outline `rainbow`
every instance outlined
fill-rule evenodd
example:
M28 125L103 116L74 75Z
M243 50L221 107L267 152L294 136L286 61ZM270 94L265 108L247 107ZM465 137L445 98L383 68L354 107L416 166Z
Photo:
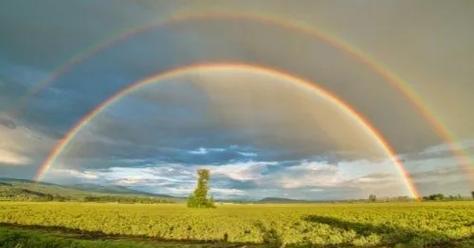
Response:
M281 79L298 84L312 91L324 99L338 107L340 111L346 114L380 146L386 154L393 162L399 172L408 191L412 197L418 199L419 195L410 177L401 160L398 158L393 149L377 129L360 113L349 105L327 90L311 82L293 75L280 71L271 68L248 64L226 63L221 63L217 64L198 64L180 67L164 72L152 75L142 80L133 83L125 87L98 105L91 111L85 115L60 139L44 161L40 167L34 179L39 182L62 152L74 138L78 132L109 106L115 103L128 94L146 85L175 77L182 74L194 72L205 71L215 72L216 71L235 71L252 72L257 73L271 77Z
M448 145L451 152L457 161L460 167L465 173L468 180L474 187L474 171L473 164L468 155L461 146L456 143L456 137L441 121L437 119L433 112L424 102L423 98L405 81L399 76L386 68L382 64L356 48L338 39L301 22L280 19L269 15L241 13L206 13L202 14L188 13L180 13L163 22L154 23L123 32L111 39L104 40L95 45L90 47L74 56L64 64L60 66L44 80L40 82L28 92L25 96L20 98L19 106L17 112L20 112L26 105L28 99L74 68L74 66L95 55L101 51L117 43L135 35L148 31L154 28L163 27L182 22L198 20L222 20L226 19L247 20L259 22L293 31L300 32L315 38L348 55L358 62L363 64L379 75L394 88L398 90L418 113L427 121L438 136Z

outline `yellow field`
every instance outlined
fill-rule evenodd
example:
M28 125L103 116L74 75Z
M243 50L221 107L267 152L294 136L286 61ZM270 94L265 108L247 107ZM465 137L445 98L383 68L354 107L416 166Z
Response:
M84 203L66 203L0 202L0 222L24 225L54 226L87 231L96 231L107 234L138 235L174 240L225 240L232 242L266 243L270 245L328 245L371 246L407 244L411 247L416 246L444 244L454 244L467 247L473 244L474 228L474 202L410 203L306 204L292 204L220 205L215 209L191 209L179 204L148 205L144 204Z

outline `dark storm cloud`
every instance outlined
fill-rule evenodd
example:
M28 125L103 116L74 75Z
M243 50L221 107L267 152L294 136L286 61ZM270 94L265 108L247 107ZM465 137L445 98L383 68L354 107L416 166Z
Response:
M19 178L30 179L30 175L35 173L36 172L34 167L32 166L16 166L9 163L1 163L0 161L0 178Z
M71 58L104 40L121 32L143 24L148 21L158 21L173 13L179 2L162 3L159 8L144 8L151 2L147 1L122 2L118 4L114 1L88 1L64 4L64 1L47 0L38 5L27 1L3 1L0 10L0 33L9 33L0 40L0 60L2 67L0 71L5 79L0 86L2 88L0 100L3 104L1 110L19 108L18 99L28 93L29 88L47 78L59 66ZM112 93L131 80L136 80L150 71L133 73L137 67L127 69L117 66L107 67L115 57L104 55L105 60L98 59L78 66L71 71L54 80L53 84L27 100L27 109L20 109L21 113L15 117L29 126L56 138L61 137L79 118ZM130 57L130 51L125 53Z
M71 116L83 114L98 102L121 86L150 72L193 61L234 59L278 66L316 80L356 105L372 119L392 141L400 152L419 149L436 141L423 121L410 111L411 107L396 102L402 102L397 94L387 88L381 78L373 75L356 62L330 47L306 35L247 21L223 21L218 23L204 21L200 23L177 25L177 30L163 28L150 31L105 51L98 57L77 68L65 79L79 98L69 104L58 101L44 103L47 110L52 106L68 106L61 110L47 112L46 116L61 116L72 112L64 126L70 126L76 119ZM12 60L12 63L36 65L49 64L44 60L57 57L62 59L73 48L86 47L107 30L115 30L119 27L138 25L160 10L166 13L172 12L170 4L148 2L144 1L116 4L106 1L99 3L86 2L64 5L59 1L48 1L33 8L25 2L7 1L2 16L4 20L2 27L7 31L15 26L15 31L4 41L2 50L8 51L8 58L25 58L20 61ZM231 32L237 27L249 34L243 37ZM76 15L77 9L85 9L84 13L91 16ZM22 14L24 18L12 13L8 9L15 9ZM31 112L44 112L45 108L31 108ZM278 12L280 6L276 4L270 8ZM58 120L47 122L43 125L54 125ZM386 12L386 5L380 5L381 10ZM292 9L302 11L296 4ZM118 80L114 79L118 73L122 74ZM365 4L355 4L358 9ZM30 104L38 107L41 102ZM373 101L385 103L374 105ZM241 9L245 9L246 4L241 4ZM30 119L41 119L37 115ZM133 16L133 18L123 18L123 16ZM281 51L286 51L282 59ZM377 92L376 97L369 92ZM60 50L65 46L72 47ZM40 60L37 64L32 60ZM22 37L28 34L30 38ZM333 68L339 68L336 73ZM65 96L74 99L72 95ZM155 6L146 8L142 6ZM296 55L298 59L291 58Z
M27 64L44 69L52 69L80 51L121 30L140 25L144 22L153 19L160 19L160 14L164 17L173 13L173 9L180 3L176 2L162 2L159 9L153 8L145 8L137 2L148 2L146 1L85 1L65 3L59 0L45 0L40 4L30 1L2 1L0 12L0 30L2 34L7 34L0 41L0 51L15 63L22 64Z
M451 194L455 195L459 194L467 196L471 190L468 186L468 178L466 178L466 174L458 168L454 167L445 166L429 170L429 169L411 174L412 177L417 186L419 191L426 195L438 193L442 192L445 194Z
M413 173L412 172L411 177L418 181L431 180L437 180L437 178L442 177L449 177L453 176L458 177L462 175L458 168L440 168L434 170L419 172Z
M15 129L16 127L16 126L15 122L10 119L0 117L0 125L4 126L11 129Z
M18 103L19 96L20 97L27 91L27 87L4 75L4 73L0 73L0 105L1 103L0 112L3 113L10 113L14 111L17 106L14 105Z
M176 65L187 64L200 61L214 61L233 60L271 65L299 73L322 83L362 109L384 132L401 152L410 149L426 146L424 138L430 136L420 121L396 96L386 87L378 83L381 78L374 76L365 68L349 60L334 49L303 34L293 33L289 36L279 28L272 27L262 24L245 21L241 22L223 21L218 23L206 21L190 25L190 23L176 24L177 29L158 28L129 39L105 50L83 64L78 65L73 71L58 79L53 86L59 94L48 91L31 100L26 111L25 119L41 127L43 132L48 132L47 127L51 129L51 135L58 137L83 115L109 96L124 86L156 71L161 71ZM251 35L239 38L235 32L229 32L238 27ZM383 106L371 104L383 95ZM412 139L414 131L419 134L425 132L422 138ZM295 49L307 49L307 57ZM329 68L340 68L341 72L336 73ZM405 119L403 123L397 123L397 119ZM404 131L390 134L395 129ZM369 92L377 92L377 95L367 94ZM268 44L268 39L272 41L271 45ZM309 56L316 53L320 56ZM390 127L394 122L398 125ZM296 47L294 43L302 44ZM284 56L280 51L285 51Z
M431 159L442 159L447 157L460 156L459 152L466 154L470 156L469 154L474 154L474 140L464 140L455 143L456 148L454 150L451 144L441 144L426 148L426 149L420 152L403 154L401 157L405 160L414 161L418 160ZM453 153L459 153L456 155Z
M253 141L258 133L240 128L222 126L222 120L208 109L208 100L205 94L182 83L181 87L173 86L172 92L165 87L143 89L143 92L156 92L154 100L143 100L141 91L123 99L95 119L83 130L71 144L71 149L63 156L68 158L81 157L98 158L103 157L109 160L113 158L144 158L157 161L198 164L216 164L238 160L291 160L316 157L313 151L297 151L296 147L288 151L283 144L268 148ZM266 136L276 132L281 136L286 134L265 125L266 131L261 130ZM293 135L291 130L286 126L288 133L285 137ZM315 148L319 144L312 142L311 145ZM234 113L229 108L228 113ZM172 95L173 101L168 100ZM320 145L322 150L327 149ZM165 96L162 100L159 96ZM87 163L89 167L93 163Z

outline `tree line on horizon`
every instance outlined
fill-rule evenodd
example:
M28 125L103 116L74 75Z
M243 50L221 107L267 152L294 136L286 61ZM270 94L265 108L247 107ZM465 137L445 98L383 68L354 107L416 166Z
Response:
M472 191L471 194L471 198L459 194L455 195L445 195L441 193L431 194L426 196L422 196L419 200L426 201L457 201L470 200L474 200L474 191ZM405 201L414 200L406 196L399 196L401 197L396 197L382 198L381 201ZM370 202L373 202L380 201L375 194L370 194L367 200Z

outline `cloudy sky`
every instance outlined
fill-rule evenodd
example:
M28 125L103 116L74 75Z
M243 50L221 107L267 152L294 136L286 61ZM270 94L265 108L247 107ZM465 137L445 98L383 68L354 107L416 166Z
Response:
M111 1L9 0L0 2L0 177L32 178L57 142L85 115L122 88L149 76L178 67L202 63L241 63L276 69L310 81L341 99L364 116L386 139L403 163L418 191L423 195L437 192L468 195L473 188L472 160L474 153L474 96L474 31L474 4L470 1L297 1ZM189 195L195 183L195 170L208 167L212 174L212 193L219 198L257 199L263 197L283 197L303 199L332 199L365 198L372 193L382 196L411 195L405 182L392 160L373 137L335 104L319 94L291 80L265 75L259 70L229 69L219 71L196 70L155 81L126 95L106 108L80 129L42 177L45 181L67 184L91 183L106 185L121 185L150 192L180 195ZM414 101L429 112L423 112L380 72L380 67L403 80L417 97ZM450 134L449 140L433 124L430 118Z

